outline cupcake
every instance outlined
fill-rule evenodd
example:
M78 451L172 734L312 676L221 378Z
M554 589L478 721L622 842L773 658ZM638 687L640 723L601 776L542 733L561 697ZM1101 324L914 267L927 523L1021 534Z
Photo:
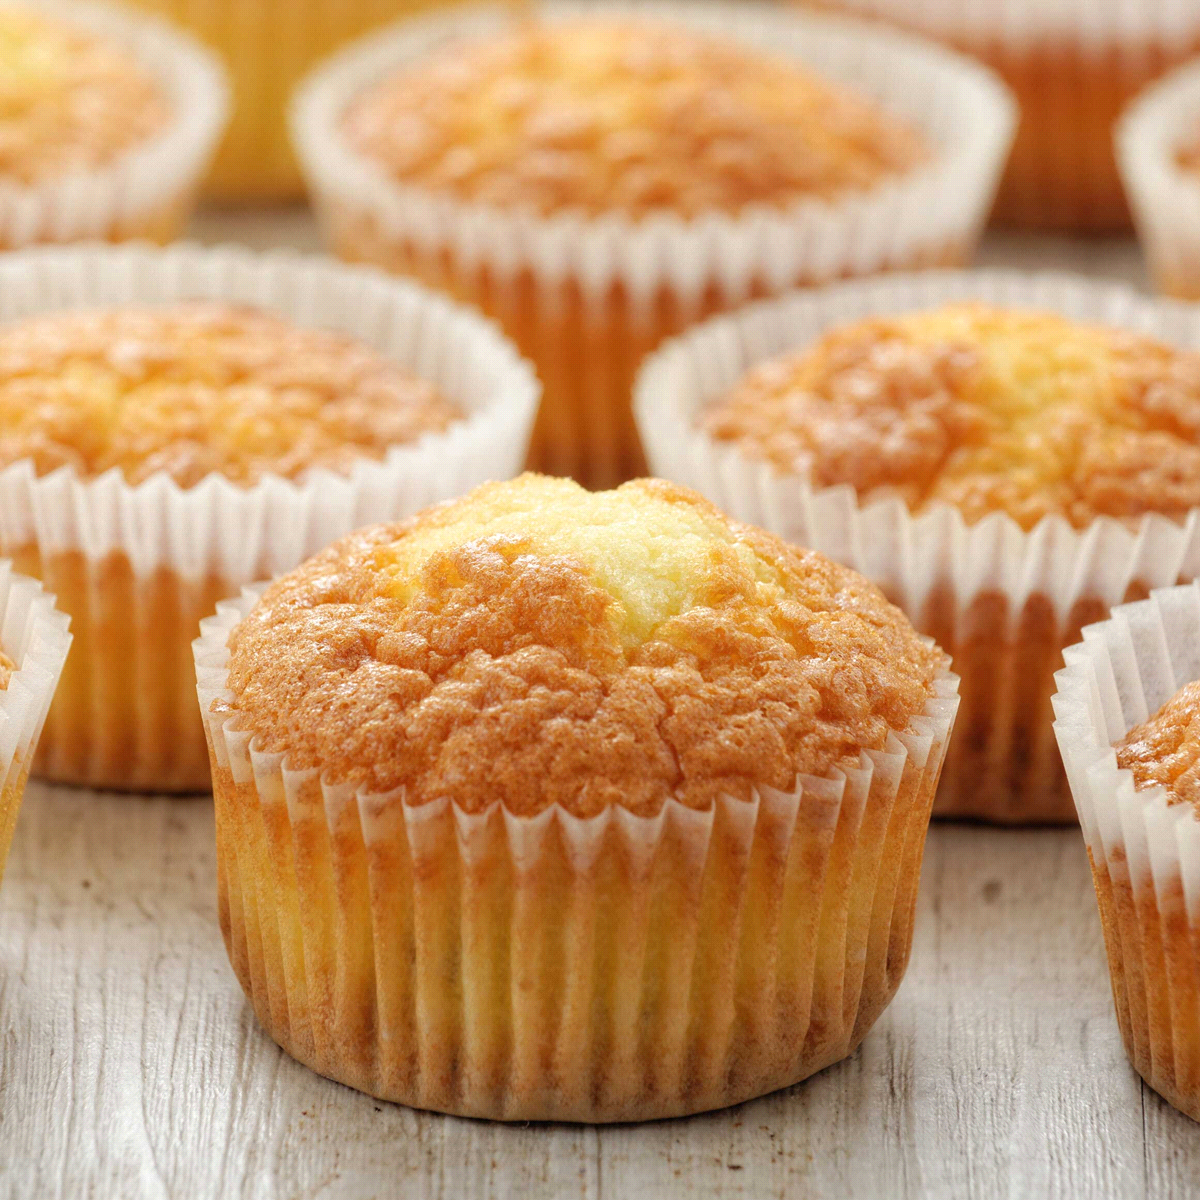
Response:
M73 618L75 645L45 727L35 769L44 778L99 787L163 791L208 789L208 755L196 707L189 645L201 619L244 584L290 569L332 538L366 522L405 515L490 477L507 477L519 469L537 396L528 368L488 323L442 299L374 273L300 258L180 247L166 252L148 249L24 252L0 266L0 550L54 591Z
M851 1053L889 1001L905 969L928 812L957 703L945 656L859 575L727 518L691 492L654 480L592 494L570 481L527 475L397 523L358 531L266 588L220 606L195 645L200 700L209 733L216 803L221 921L232 963L264 1027L291 1054L317 1071L388 1100L460 1114L510 1120L613 1121L665 1117L724 1106L795 1082Z
M1198 341L1196 318L1185 306L1146 300L1131 292L1061 276L926 273L761 303L686 334L648 362L638 385L637 411L655 473L696 487L731 513L841 560L872 579L951 655L962 682L963 708L935 812L1011 823L1073 821L1074 810L1050 729L1051 681L1065 647L1114 604L1200 573L1200 354L1181 347Z
M1110 967L1117 1016L1127 1054L1146 1083L1188 1116L1200 1121L1200 920L1197 916L1200 876L1200 664L1195 653L1200 636L1200 591L1195 584L1158 590L1149 599L1116 608L1109 619L1083 630L1083 642L1067 649L1054 700L1055 729L1088 848Z
M1145 92L1124 114L1117 129L1117 153L1139 235L1155 282L1165 292L1189 299L1200 298L1200 109L1200 65L1191 64L1176 71Z
M505 7L471 8L395 28L341 54L304 84L293 111L294 136L328 239L339 255L410 274L473 302L497 318L538 367L546 392L533 440L531 465L601 487L640 473L645 465L628 404L638 360L666 334L751 296L846 275L962 261L972 253L1009 140L1013 110L1005 91L982 70L935 47L851 23L803 17L756 4L547 4L522 21Z
M46 593L37 581L15 574L9 562L0 561L0 881L3 875L32 758L71 641L67 616L55 608L54 597Z
M0 250L42 242L142 239L169 241L189 218L196 190L225 121L225 86L217 62L197 45L148 18L73 0L4 0L0 5L0 75L3 79L3 102L0 114Z
M155 12L186 29L217 52L228 70L233 90L233 110L229 128L215 158L206 189L211 196L224 201L279 201L301 197L304 187L286 133L287 99L300 78L320 59L348 41L384 23L447 0L129 0L138 7Z
M1020 103L1021 119L995 211L999 220L1025 227L1096 233L1128 229L1129 213L1113 154L1113 127L1122 109L1140 91L1165 72L1200 52L1200 7L1175 0L1014 0L1003 3L963 4L958 0L812 0L817 6L877 18L941 40L983 61L1005 80Z

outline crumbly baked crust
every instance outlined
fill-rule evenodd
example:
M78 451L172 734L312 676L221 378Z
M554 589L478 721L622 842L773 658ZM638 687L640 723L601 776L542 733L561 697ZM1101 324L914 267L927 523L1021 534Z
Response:
M1200 680L1185 685L1152 716L1129 731L1116 747L1118 767L1132 771L1137 788L1164 787L1169 803L1190 803L1200 816Z
M0 650L0 690L6 690L9 684L13 672L17 669L16 664L4 651Z
M418 65L400 71L366 91L346 112L342 127L349 143L398 179L468 200L550 213L565 209L640 215L659 208L690 216L709 210L735 211L753 202L777 205L808 196L826 198L875 186L888 177L911 169L929 153L918 131L869 102L830 84L790 61L670 23L631 17L589 17L551 24L526 21L493 38L445 47Z
M530 814L556 802L580 816L617 804L639 813L654 813L669 795L700 809L722 792L745 797L756 784L791 789L798 773L821 775L861 748L879 749L923 709L944 658L875 587L844 567L728 519L693 492L657 481L639 481L607 493L588 493L570 481L529 475L507 484L491 484L402 524L375 527L352 535L275 583L231 637L230 703L266 749L287 752L291 764L385 793L402 786L412 804L450 795L465 810L478 811L499 798L515 814Z
M99 167L162 131L170 116L167 100L155 78L122 46L66 23L43 18L28 10L7 8L0 12L0 179L30 185Z
M431 384L417 379L365 344L347 335L298 327L263 311L215 303L191 302L160 309L127 308L55 314L25 320L0 331L0 466L31 458L39 475L67 465L87 477L118 467L132 484L164 470L182 486L192 486L213 471L248 486L267 473L293 478L316 466L346 472L362 456L381 458L389 447L444 428L460 414Z
M1099 515L1130 519L1151 512L1177 517L1200 504L1200 357L1133 333L1072 322L1055 314L960 304L895 318L871 319L833 330L811 348L760 365L700 416L702 427L717 439L733 441L785 471L805 473L818 486L850 483L862 497L885 490L901 496L914 510L939 501L956 505L971 523L993 512L1006 512L1026 530L1053 513L1082 528Z

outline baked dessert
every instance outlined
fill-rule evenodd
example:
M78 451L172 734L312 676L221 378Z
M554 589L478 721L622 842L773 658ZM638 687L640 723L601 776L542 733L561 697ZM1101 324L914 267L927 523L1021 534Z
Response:
M446 46L419 63L396 71L355 97L340 119L347 146L402 183L449 195L462 202L516 207L544 215L577 209L592 217L613 213L636 218L664 209L688 219L716 211L735 214L751 203L780 207L804 197L832 200L879 186L929 159L930 147L915 126L792 60L668 22L624 14L518 24L490 38Z
M642 472L644 463L629 409L629 389L638 358L666 333L749 294L885 266L954 262L969 251L1010 126L1006 99L990 80L934 50L750 5L624 9L592 5L535 7L533 19L504 21L496 11L468 10L387 33L318 71L297 100L296 141L335 249L345 258L377 262L468 298L498 318L537 365L546 389L530 459L533 466L601 487ZM949 176L957 189L936 226L919 228L922 209L910 197ZM864 228L876 220L890 230L885 252ZM956 116L946 128L946 100L953 95Z
M656 470L699 487L745 519L762 519L777 532L862 569L951 655L962 680L963 710L935 811L1010 822L1072 820L1074 811L1050 732L1049 705L1062 648L1113 605L1192 571L1192 512L1200 507L1200 356L1144 332L1159 311L1129 295L1063 280L980 275L886 284L748 312L733 342L756 350L731 374L729 351L703 335L644 379L641 416ZM679 435L682 420L694 425L690 443Z
M321 545L365 520L403 513L489 475L518 468L536 392L527 370L487 327L436 298L341 268L192 250L165 255L89 252L77 262L26 258L33 280L21 283L33 314L0 328L0 544L23 571L45 581L74 619L76 643L42 737L36 770L47 778L99 787L170 791L207 789L208 755L197 715L189 646L201 618L243 585L288 568ZM86 305L93 279L109 300L113 278L132 281L130 302L46 312L38 298ZM363 330L365 337L298 323L285 314L294 311ZM247 306L245 299L286 295L283 312Z
M569 481L526 474L395 524L359 530L253 596L223 606L196 644L199 693L212 748L223 927L232 963L265 1028L291 1054L320 1072L378 1096L421 1107L502 1119L622 1120L669 1116L726 1105L797 1081L852 1052L891 997L907 961L924 831L957 700L944 656L865 580L823 558L731 521L692 492L651 479L592 494Z
M4 648L0 648L0 876L2 880L29 771L42 726L70 645L69 618L55 607L54 599L34 580L16 575L7 561L0 561L0 627L4 632Z
M1116 140L1119 164L1149 268L1160 290L1187 299L1200 298L1200 236L1197 232L1196 213L1200 198L1200 70L1193 62L1177 69L1140 95L1127 109L1117 127Z
M110 40L20 8L0 8L0 58L4 63L5 101L0 126L0 178L23 186L103 167L138 144L160 135L170 119L167 98L152 74L130 50Z
M1159 589L1147 600L1117 608L1109 619L1084 631L1084 643L1068 648L1055 699L1056 729L1088 848L1111 972L1115 1007L1126 1051L1135 1069L1150 1086L1193 1119L1200 1119L1200 979L1195 951L1197 931L1193 900L1200 881L1200 811L1197 807L1199 684L1195 679L1195 644L1200 632L1200 596L1195 585Z
M866 503L884 488L917 513L937 504L952 505L970 525L994 513L1004 513L1026 532L1053 515L1081 530L1099 516L1134 520L1151 512L1179 519L1200 504L1200 355L1136 333L1071 320L1059 314L965 302L916 313L862 320L830 331L813 346L761 364L703 412L701 427L717 441L731 441L784 472L802 472L819 488L849 483Z
M445 429L463 413L434 387L358 339L331 331L301 327L259 308L219 302L187 301L160 308L131 307L52 313L0 327L0 468L28 459L39 476L66 467L87 479L115 469L131 485L162 472L186 489L215 473L245 487L269 475L293 480L319 468L345 474L364 456L381 461L389 448Z
M1163 74L1200 53L1200 11L1165 0L1144 0L1132 5L1112 0L1019 0L1001 5L959 3L955 0L807 0L815 6L872 17L945 42L981 60L1002 77L1020 104L1021 119L995 209L996 219L1023 227L1094 233L1128 230L1129 210L1113 153L1113 131L1120 113L1131 100Z
M33 242L132 237L171 238L189 215L194 187L223 121L223 88L217 67L201 49L152 23L81 3L6 3L0 7L0 184L0 248Z
M207 181L207 193L220 200L267 202L301 198L304 189L286 132L287 103L296 84L318 61L342 45L388 22L437 5L437 0L306 0L299 4L292 0L129 0L138 7L158 14L187 30L219 53L232 83L234 111Z
M1200 817L1200 681L1193 680L1185 684L1149 718L1129 731L1116 745L1117 767L1131 772L1137 789L1162 788L1168 805L1189 803Z

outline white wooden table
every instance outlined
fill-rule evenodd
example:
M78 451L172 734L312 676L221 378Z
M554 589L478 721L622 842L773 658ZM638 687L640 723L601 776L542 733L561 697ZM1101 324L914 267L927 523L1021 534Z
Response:
M722 1113L638 1127L508 1127L420 1113L382 1104L318 1077L284 1056L258 1028L227 963L216 920L212 812L208 799L165 800L104 796L31 784L0 899L0 1199L66 1197L433 1197L462 1200L478 1197L812 1197L1180 1197L1200 1193L1200 1129L1145 1089L1126 1063L1117 1033L1086 856L1077 830L1008 832L941 823L930 832L912 965L897 998L857 1054L797 1088ZM1128 244L1080 246L1006 238L989 241L985 262L1079 269L1139 281L1139 259ZM201 238L315 246L315 233L304 214L216 215L197 223Z

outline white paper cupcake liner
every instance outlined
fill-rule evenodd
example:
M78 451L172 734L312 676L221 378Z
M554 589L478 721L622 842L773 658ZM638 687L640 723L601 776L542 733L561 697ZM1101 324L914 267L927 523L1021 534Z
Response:
M746 298L755 285L776 291L795 283L868 273L940 254L950 244L969 254L984 221L1012 134L1015 112L1005 89L988 71L939 47L859 23L790 13L759 3L688 4L661 0L640 3L605 2L604 12L633 12L680 23L798 59L913 123L934 146L934 162L874 190L831 202L808 199L779 212L758 206L737 217L717 214L688 221L663 213L638 221L614 215L591 219L573 212L546 217L455 201L401 183L346 145L339 128L341 115L356 96L402 65L417 62L450 39L486 37L512 21L512 9L499 5L467 8L409 21L356 43L319 68L298 91L292 114L293 136L318 209L328 217L338 209L368 216L389 239L451 253L460 274L486 269L502 281L531 269L541 285L552 288L570 279L597 301L618 281L636 302L648 304L665 284L685 306L696 303L715 282L729 304ZM597 11L596 3L554 1L537 5L538 18L555 21Z
M669 1116L726 1105L797 1081L852 1052L889 1001L906 968L929 807L957 707L956 677L944 671L924 711L882 751L862 751L856 769L801 779L791 793L765 789L748 802L725 797L705 812L669 800L655 817L637 816L617 806L584 820L557 806L520 818L497 804L469 814L450 797L415 807L400 792L370 796L262 751L229 711L213 713L213 701L228 700L228 636L262 593L259 587L220 605L194 644L200 705L208 730L215 784L221 921L232 964L262 1024L287 1051L317 1071L383 1098L421 1107L492 1118L609 1121Z
M1148 1084L1187 1114L1200 1120L1200 818L1189 803L1169 804L1165 788L1136 789L1131 771L1118 769L1114 745L1134 726L1149 717L1183 685L1200 677L1200 587L1193 584L1156 590L1148 600L1117 607L1108 620L1084 629L1082 643L1067 648L1054 699L1055 729L1092 864L1111 971L1117 1015L1129 1058Z
M1200 138L1200 64L1192 63L1177 70L1146 91L1125 113L1116 130L1118 159L1138 230L1155 279L1163 290L1183 297L1200 298L1200 173L1183 169L1175 159L1178 151Z
M3 0L6 6L27 7L38 15L74 24L129 49L162 86L173 115L156 136L120 155L106 166L34 185L0 182L0 248L13 249L41 242L70 242L145 237L167 240L186 220L195 192L206 171L228 116L228 90L217 58L197 42L157 19L125 9L81 0Z
M0 560L0 647L16 665L6 688L0 690L0 875L2 879L26 781L45 718L71 642L68 616L55 608L55 602L38 581L14 573L10 562Z
M949 505L933 505L915 515L894 495L857 496L851 486L813 488L802 474L788 475L743 453L735 444L712 439L695 426L698 413L763 359L812 344L829 328L864 318L930 308L963 300L1060 312L1071 318L1135 330L1187 347L1200 343L1200 319L1188 305L1145 298L1127 289L1063 275L1002 272L932 272L845 284L759 303L696 327L648 358L635 388L635 412L653 473L694 487L729 513L847 564L873 580L952 655L963 678L963 712L938 811L1012 821L1070 819L1071 808L1049 731L1050 680L1060 651L1081 624L1134 594L1200 575L1200 510L1177 522L1151 514L1130 526L1104 517L1077 531L1062 518L1047 518L1027 533L1003 513L970 525ZM1014 647L1008 663L989 662L987 669L1003 673L979 688L980 672L963 654L982 655L998 646ZM1029 622L1036 619L1045 651L1022 650ZM983 760L992 765L988 779L972 778ZM981 757L965 757L977 738ZM996 785L995 804L987 800L989 782ZM1031 693L1030 682L1040 672L1040 689Z
M828 8L886 20L940 39L981 58L1011 85L1022 108L1022 119L995 211L998 220L1030 226L1101 232L1128 228L1129 214L1112 150L1112 130L1122 108L1154 79L1200 52L1200 8L1190 0L911 0L828 0Z
M181 245L165 250L140 247L35 249L0 259L0 323L59 309L172 303L184 299L213 299L261 306L297 323L353 334L434 384L467 414L448 429L393 448L379 461L363 457L346 475L318 469L295 481L272 476L243 488L216 474L185 490L163 472L131 486L117 470L86 480L67 467L38 478L29 460L0 469L0 550L51 584L75 619L77 646L47 728L39 770L66 780L113 786L192 788L207 786L207 757L192 700L188 646L199 618L212 611L216 598L292 567L358 525L401 518L487 480L512 477L522 465L539 389L533 372L492 324L462 305L375 271L287 253L260 255L231 247L213 250ZM141 630L147 640L131 647L112 633L123 626ZM169 708L186 727L189 737L173 746ZM99 767L79 729L94 735L106 766ZM63 726L70 694L75 697L73 726ZM110 737L99 728L110 716L117 724ZM137 704L126 692L141 687ZM167 768L180 761L178 779ZM116 716L128 704L134 715Z

